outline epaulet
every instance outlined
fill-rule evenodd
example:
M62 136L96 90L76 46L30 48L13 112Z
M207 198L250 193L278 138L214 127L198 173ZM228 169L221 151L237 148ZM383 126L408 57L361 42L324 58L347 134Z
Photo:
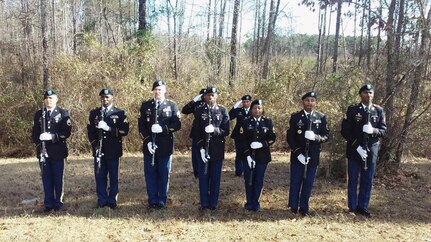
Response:
M253 117L251 116L246 116L248 117L244 118L244 121L249 120Z

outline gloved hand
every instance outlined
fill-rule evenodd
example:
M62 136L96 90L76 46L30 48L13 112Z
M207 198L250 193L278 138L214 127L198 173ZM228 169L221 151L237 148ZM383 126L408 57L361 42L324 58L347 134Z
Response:
M98 124L97 128L99 129L103 129L105 131L109 131L110 128L105 121L101 120L103 121L99 121Z
M252 156L247 156L247 161L250 168L253 169L255 168L255 164L256 162L250 157Z
M369 134L373 134L373 132L374 128L372 126L370 122L367 123L369 124L363 125L363 132Z
M258 149L263 147L263 144L260 142L255 141L251 143L250 146L251 149Z
M154 133L162 133L163 131L162 127L158 124L153 124L151 128L151 132Z
M236 102L233 107L234 108L236 109L237 108L242 104L242 100L240 100Z
M367 161L366 160L368 156L367 151L363 149L363 147L362 146L358 146L358 148L356 149L358 153L361 157L363 161Z
M147 143L147 147L150 153L153 154L154 154L157 148L158 148L157 145L156 146L155 144L153 149L153 144L154 143L151 142Z
M194 102L197 102L202 100L202 94L198 94L200 95L195 96L193 99Z
M201 158L203 162L203 163L207 163L208 161L207 157L206 159L205 149L200 149Z
M213 133L215 129L213 125L211 123L209 126L208 124L205 128L205 132L208 133Z
M313 131L309 130L308 130L306 131L305 132L305 138L311 141L317 140L316 139L316 135Z
M301 152L300 156L299 154L298 157L297 157L300 162L304 165L308 164L310 160L310 159L309 157L305 157Z
M52 140L52 135L50 133L46 132L45 132L41 134L40 133L39 139L42 141L47 141Z

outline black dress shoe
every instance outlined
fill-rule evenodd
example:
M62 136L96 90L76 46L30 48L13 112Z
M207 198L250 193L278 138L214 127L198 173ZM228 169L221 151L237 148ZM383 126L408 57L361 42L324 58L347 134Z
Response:
M107 205L112 209L117 209L118 207L119 206L115 203Z
M366 209L358 208L356 210L357 213L365 217L370 218L371 216L370 212Z
M292 208L290 209L293 214L297 214L298 210L298 208Z
M43 212L46 213L48 213L52 211L54 209L51 207L48 208L47 206L46 208L44 208Z
M302 216L306 217L304 216L310 216L310 215L308 211L299 210L299 212Z
M203 211L207 210L210 208L207 206L202 206L198 208L200 209L198 210Z

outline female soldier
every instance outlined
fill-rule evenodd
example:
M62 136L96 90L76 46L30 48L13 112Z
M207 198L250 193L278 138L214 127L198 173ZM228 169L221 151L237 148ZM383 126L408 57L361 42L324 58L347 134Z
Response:
M240 130L242 134L242 139L244 150L244 154L247 160L247 164L244 164L244 174L246 194L246 200L245 209L252 211L259 211L260 207L259 199L263 186L264 174L268 164L271 160L271 155L269 146L275 142L276 136L273 130L272 120L263 116L264 112L262 100L256 99L251 104L251 115L245 119L243 125Z

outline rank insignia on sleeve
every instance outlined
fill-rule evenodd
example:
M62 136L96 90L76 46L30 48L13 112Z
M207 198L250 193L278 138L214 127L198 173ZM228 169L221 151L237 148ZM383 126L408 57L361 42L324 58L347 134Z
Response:
M70 118L69 118L66 123L69 127L70 126L72 125L71 120Z

